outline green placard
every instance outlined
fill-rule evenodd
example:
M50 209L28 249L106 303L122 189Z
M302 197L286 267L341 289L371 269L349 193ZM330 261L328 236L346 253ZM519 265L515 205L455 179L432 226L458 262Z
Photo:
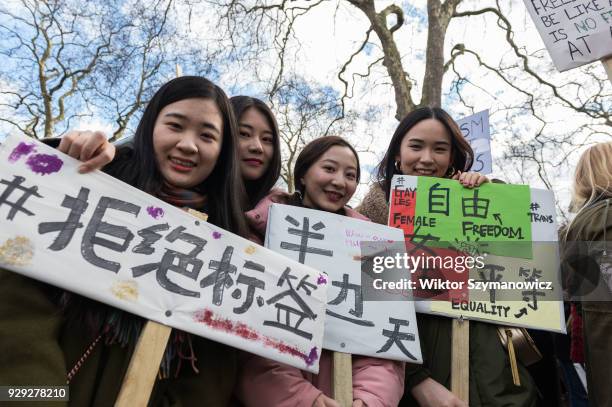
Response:
M530 190L528 185L515 185L486 183L477 188L470 189L463 187L458 181L429 177L418 177L416 208L416 215L425 216L436 221L419 227L419 235L428 234L438 237L441 242L486 242L486 251L492 254L514 257L531 258L531 219L529 215L530 209Z

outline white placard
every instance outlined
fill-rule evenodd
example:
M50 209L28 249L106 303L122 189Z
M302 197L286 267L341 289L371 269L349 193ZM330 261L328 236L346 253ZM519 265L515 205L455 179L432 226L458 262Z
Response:
M549 52L557 69L562 72L597 60L612 54L612 1L608 0L525 0L525 4Z
M274 204L270 209L266 239L266 247L324 272L330 280L325 327L324 348L342 352L418 363L422 363L422 359L413 301L404 297L399 300L381 301L363 301L363 294L361 266L361 244L368 242L403 242L404 237L401 230L323 211L284 205ZM409 272L405 269L405 277L409 280Z
M478 172L482 174L488 174L492 173L492 159L490 143L489 110L484 110L456 121L465 137L472 148L474 152L474 162L470 171Z
M84 175L77 173L77 161L43 144L24 137L9 137L0 148L0 266L158 322L315 373L322 347L327 283L316 280L319 272L190 215L183 211L100 172ZM308 293L292 290L288 275L314 284Z

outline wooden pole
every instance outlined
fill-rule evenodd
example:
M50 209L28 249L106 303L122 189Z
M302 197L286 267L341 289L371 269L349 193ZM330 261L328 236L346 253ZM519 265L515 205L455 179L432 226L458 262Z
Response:
M333 352L333 373L332 382L334 399L338 402L341 407L351 407L353 402L352 368L352 355L350 354L339 352Z
M469 321L462 319L452 319L452 340L451 363L451 391L459 398L464 401L469 405L469 352L470 348L469 327Z
M145 326L140 336L130 363L115 405L117 407L146 406L149 400L172 328L153 321L148 321Z
M149 320L142 331L132 356L116 402L114 407L146 406L151 395L172 328L162 324ZM189 208L187 212L197 218L206 221L209 216L205 213Z
M608 78L612 83L612 56L610 56L602 59L601 61L608 76Z

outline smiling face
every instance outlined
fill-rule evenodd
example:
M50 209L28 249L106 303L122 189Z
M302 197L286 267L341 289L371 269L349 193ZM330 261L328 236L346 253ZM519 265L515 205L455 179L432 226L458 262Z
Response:
M357 185L357 160L350 148L341 146L333 146L326 151L307 171L301 179L302 184L304 185L303 204L308 207L315 209L319 209L331 212L336 212L345 206L355 192Z
M251 107L242 114L239 119L239 128L240 134L238 148L240 163L240 167L243 178L250 181L256 180L262 177L268 168L272 159L274 151L274 138L272 129L265 115L260 112L255 108Z
M415 125L406 133L401 142L399 153L395 158L395 162L400 161L400 170L405 175L410 175L440 177L444 177L448 170L451 164L451 138L443 124L437 120L433 119L427 119L419 122Z
M194 98L184 99L166 106L160 111L155 123L153 133L153 145L158 167L165 181L173 186L183 188L192 188L203 182L212 172L215 166L221 150L223 130L223 120L220 111L215 102L209 99Z

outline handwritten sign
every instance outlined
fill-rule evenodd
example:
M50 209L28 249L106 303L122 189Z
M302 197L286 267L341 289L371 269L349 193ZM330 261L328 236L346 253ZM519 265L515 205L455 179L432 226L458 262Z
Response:
M320 278L330 280L325 327L324 348L342 352L418 363L422 363L422 358L413 302L403 298L403 302L389 301L364 301L362 285L361 260L361 246L366 242L403 242L403 233L399 230L322 211L291 206L274 204L270 209L266 241L266 247L321 271ZM407 271L405 277L410 278Z
M389 225L401 228L405 233L407 249L412 256L441 257L449 261L421 268L411 275L418 288L414 295L427 301L417 301L417 311L456 317L462 316L485 321L561 332L565 331L559 274L559 260L556 230L554 198L552 192L519 185L486 184L474 189L463 188L457 181L430 177L395 176L391 184Z
M456 121L462 133L474 151L474 162L472 166L471 171L479 172L483 174L488 174L492 173L492 160L490 142L489 111L485 110Z
M0 266L32 278L41 280L157 322L316 373L322 347L327 283L317 279L319 272L219 228L100 172L86 175L77 174L78 162L47 146L23 137L9 137L0 150ZM291 277L310 285L308 292L296 290L291 283Z
M562 72L597 60L612 54L612 2L605 0L525 0L525 4L558 70Z

